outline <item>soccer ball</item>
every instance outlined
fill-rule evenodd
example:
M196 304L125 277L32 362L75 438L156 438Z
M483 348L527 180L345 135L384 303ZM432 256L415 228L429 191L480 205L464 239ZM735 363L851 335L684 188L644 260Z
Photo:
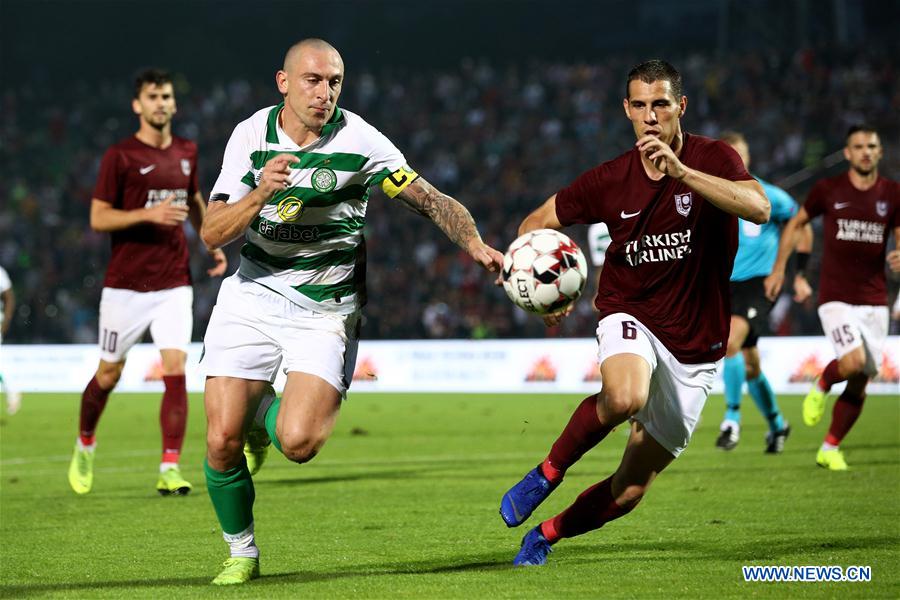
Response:
M540 229L522 235L510 245L504 257L502 276L504 289L514 304L527 311L543 315L565 308L579 297L584 289L588 273L586 261L581 250L568 236L552 229Z

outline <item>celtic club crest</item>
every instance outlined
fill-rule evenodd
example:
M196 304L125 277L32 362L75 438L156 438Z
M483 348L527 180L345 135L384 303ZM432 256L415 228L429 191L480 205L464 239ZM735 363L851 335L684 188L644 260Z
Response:
M318 168L312 173L311 180L312 187L318 192L323 193L331 192L336 187L336 174L332 169L325 167Z
M687 217L692 207L692 198L691 191L687 193L674 195L676 211L684 217Z

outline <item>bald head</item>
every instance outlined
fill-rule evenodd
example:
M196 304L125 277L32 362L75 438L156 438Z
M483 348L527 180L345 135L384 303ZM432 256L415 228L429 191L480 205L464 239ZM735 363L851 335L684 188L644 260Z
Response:
M281 113L282 125L290 137L301 146L320 134L324 125L334 116L344 79L344 66L341 56L335 48L323 40L316 38L308 38L295 44L286 52L283 68L274 74L279 92L284 96L285 110Z
M307 38L296 43L288 49L284 59L283 70L289 72L294 65L296 65L306 51L333 52L339 62L343 67L343 61L338 51L330 43L318 38Z

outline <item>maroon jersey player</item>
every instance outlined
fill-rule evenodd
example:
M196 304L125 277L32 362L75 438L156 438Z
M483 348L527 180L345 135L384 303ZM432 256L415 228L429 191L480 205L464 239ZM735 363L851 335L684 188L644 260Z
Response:
M601 316L597 331L603 390L583 400L552 447L547 458L504 495L499 512L508 526L519 526L560 483L567 469L618 425L631 419L631 432L623 458L614 474L584 491L568 509L536 526L524 538L515 565L543 564L553 543L597 528L635 508L654 478L682 452L689 440L711 388L727 342L730 316L729 281L738 239L736 216L755 223L767 222L770 208L761 187L746 171L738 154L723 142L683 132L680 121L687 107L679 73L665 61L652 60L637 66L628 74L624 109L638 140L630 151L587 172L553 196L523 221L518 234L540 228L558 228L577 223L606 222L611 238L595 304ZM565 315L548 318L551 324Z
M90 221L92 229L111 233L112 250L101 296L99 321L101 356L97 370L82 395L79 434L69 470L69 483L77 494L89 493L92 486L96 427L109 395L121 376L128 350L149 330L161 356L165 390L160 411L163 451L157 490L164 495L189 493L191 485L181 477L178 465L186 425L187 399L185 384L186 352L192 329L192 293L187 243L182 223L188 218L198 232L205 216L205 203L197 183L197 147L193 142L171 135L171 121L176 109L172 80L167 73L153 69L141 73L136 80L132 107L140 122L136 134L110 147L104 155L91 204ZM208 251L215 264L208 272L211 276L223 275L227 265L223 251L215 249Z
M878 165L882 157L882 147L877 130L867 125L852 126L847 135L844 155L850 166L848 171L838 176L821 180L812 189L804 205L785 227L774 269L766 283L768 295L774 299L782 284L787 260L796 242L796 231L812 219L821 216L823 220L823 252L819 284L818 311L824 332L831 342L837 357L828 364L803 401L803 419L808 426L816 425L824 415L826 396L833 385L845 381L847 385L834 404L831 424L816 459L818 465L831 470L842 471L848 468L839 445L856 421L862 409L869 379L878 374L889 323L885 269L885 258L892 272L900 272L900 184L878 174ZM896 247L887 253L887 244L892 229Z

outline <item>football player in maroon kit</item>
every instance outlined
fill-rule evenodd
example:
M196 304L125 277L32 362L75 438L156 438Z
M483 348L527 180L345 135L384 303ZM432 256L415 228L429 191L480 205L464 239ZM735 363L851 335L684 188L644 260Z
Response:
M139 131L109 148L104 154L91 204L90 223L94 231L110 232L112 250L100 301L99 328L101 356L98 368L83 393L80 408L80 429L68 476L71 487L78 494L87 494L92 488L96 428L109 395L121 376L128 351L149 329L154 342L160 350L165 388L160 411L163 451L157 490L163 495L188 493L192 486L181 476L178 464L184 437L187 414L185 366L192 328L192 292L187 243L182 224L188 217L198 233L207 208L197 182L197 148L194 142L172 135L171 123L176 107L171 77L163 71L151 69L137 75L131 108L139 118ZM222 250L210 249L214 266L207 271L210 276L222 276L228 264Z
M507 526L518 527L561 482L567 469L623 422L631 420L630 436L620 464L612 475L584 491L569 508L526 533L514 565L543 565L554 543L598 528L634 509L655 477L683 451L689 441L725 353L730 321L729 282L738 241L737 217L759 224L769 220L770 205L760 185L746 170L738 154L724 142L685 133L680 124L687 107L680 74L666 61L652 60L636 66L627 76L624 110L637 137L636 146L615 159L590 170L551 197L521 223L519 234L541 228L559 229L575 223L607 223L611 239L595 302L600 318L597 330L602 391L583 400L543 461L502 497L500 513Z
M837 358L828 363L803 402L803 422L812 427L820 421L825 411L826 396L833 385L846 380L846 386L833 407L831 424L816 458L818 466L836 471L847 470L847 464L839 446L859 416L865 399L868 381L878 373L889 326L885 269L885 256L892 272L900 272L900 183L878 175L878 168L883 152L878 132L869 125L855 125L848 130L844 155L849 164L848 171L838 176L821 180L811 190L804 205L788 223L783 231L776 263L766 283L767 295L774 299L780 291L788 258L796 244L798 230L820 214L823 218L823 248L818 311L823 330L831 342ZM896 247L887 253L887 243L892 228ZM805 265L798 265L802 274Z

